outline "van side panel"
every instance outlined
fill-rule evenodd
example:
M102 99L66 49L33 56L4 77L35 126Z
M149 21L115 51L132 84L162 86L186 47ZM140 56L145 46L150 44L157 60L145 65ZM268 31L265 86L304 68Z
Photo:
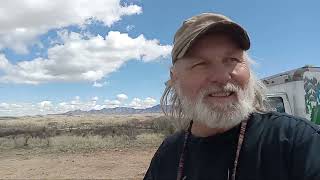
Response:
M273 86L269 86L268 89L267 93L270 94L283 93L287 94L291 109L293 115L306 118L305 104L305 100L304 96L305 94L304 85L303 81L293 81L286 83L282 84L278 84Z
M306 114L310 117L311 121L315 122L316 124L320 124L320 72L314 72L306 71L303 76L304 84L305 96L305 100Z

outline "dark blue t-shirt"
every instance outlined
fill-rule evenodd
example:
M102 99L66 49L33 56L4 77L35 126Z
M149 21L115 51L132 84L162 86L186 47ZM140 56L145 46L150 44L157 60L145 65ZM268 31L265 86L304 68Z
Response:
M273 112L267 113L253 113L249 118L245 137L239 158L236 180L320 180L320 131L318 126L307 120L284 114ZM187 145L187 151L185 159L185 165L183 177L187 180L227 180L229 170L231 176L236 150L240 127L237 126L232 129L224 133L208 137L202 138L191 135L189 143ZM149 168L143 180L176 180L180 155L182 150L185 132L181 131L174 134L165 139L155 154L152 160Z

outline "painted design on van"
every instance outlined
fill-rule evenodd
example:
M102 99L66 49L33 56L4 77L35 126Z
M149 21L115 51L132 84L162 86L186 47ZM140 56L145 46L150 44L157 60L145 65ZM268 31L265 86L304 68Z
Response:
M315 122L316 124L320 124L320 80L319 82L320 78L316 78L315 76L305 76L304 79L304 88L306 93L305 96L306 114L310 117L311 121Z

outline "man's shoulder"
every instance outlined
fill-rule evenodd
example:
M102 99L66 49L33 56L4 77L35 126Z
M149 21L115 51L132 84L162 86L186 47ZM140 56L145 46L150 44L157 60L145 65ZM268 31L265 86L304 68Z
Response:
M178 131L173 134L168 136L164 139L162 143L158 148L153 158L154 160L155 161L159 161L161 158L161 161L165 161L168 160L173 161L181 151L185 132L183 131Z
M149 179L174 179L176 174L181 150L185 132L183 131L179 131L165 138L160 146L154 155L152 159L149 167L144 179L146 180Z
M259 113L255 113L252 115L259 118L257 119L260 119L266 122L266 123L275 124L280 124L278 125L286 124L297 125L301 125L309 127L316 130L319 129L318 125L317 125L310 121L304 118L291 115L284 113L282 113L270 111L271 112ZM258 117L259 116L261 117Z
M290 115L285 113L271 112L267 112L263 113L254 113L252 116L255 121L253 124L258 124L264 128L265 129L275 129L291 131L303 131L306 133L312 133L310 134L316 133L320 133L320 126L319 126L308 120L304 118L299 117Z
M173 134L166 137L163 141L160 147L163 149L167 149L176 148L182 143L183 143L184 135L185 135L185 131L178 131Z

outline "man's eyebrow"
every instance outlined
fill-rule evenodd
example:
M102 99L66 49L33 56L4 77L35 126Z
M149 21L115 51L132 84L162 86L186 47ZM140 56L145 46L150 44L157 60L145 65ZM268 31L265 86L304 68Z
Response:
M225 52L225 55L229 55L229 56L233 55L237 55L238 53L238 51L236 50L229 50Z
M187 57L188 58L180 59L181 60L187 62L194 62L202 59L199 58Z
M206 59L202 58L198 57L200 58L190 58L188 61L189 64L192 64L205 61L209 61Z

